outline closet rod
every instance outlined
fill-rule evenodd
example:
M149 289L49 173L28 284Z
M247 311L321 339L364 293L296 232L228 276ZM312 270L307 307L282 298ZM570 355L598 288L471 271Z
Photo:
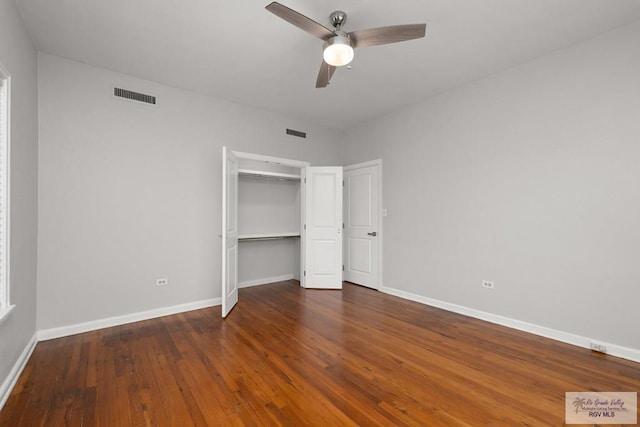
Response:
M276 240L280 240L288 238L296 237L300 237L298 236L277 236L273 237L262 237L242 238L237 239L240 241L259 241Z

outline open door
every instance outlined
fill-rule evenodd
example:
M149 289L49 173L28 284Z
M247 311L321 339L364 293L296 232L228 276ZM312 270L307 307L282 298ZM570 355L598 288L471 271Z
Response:
M303 239L302 244L304 248L302 257L303 269L302 286L307 288L342 289L342 254L343 250L342 231L342 200L343 174L342 167L305 167L303 171L303 207Z
M223 146L222 187L222 263L221 269L222 273L222 317L226 317L238 301L238 229L237 225L238 189L238 159L232 152Z

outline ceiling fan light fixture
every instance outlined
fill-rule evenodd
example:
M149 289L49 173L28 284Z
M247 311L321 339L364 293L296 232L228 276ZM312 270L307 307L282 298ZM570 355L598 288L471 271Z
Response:
M344 11L336 10L330 14L329 21L335 30L330 29L288 7L274 1L265 7L270 12L308 33L324 41L323 50L323 58L316 81L316 88L322 88L326 87L337 68L347 65L353 60L355 47L359 48L401 42L424 37L426 32L426 24L419 24L397 25L365 29L354 31L348 33L342 30L348 16Z
M325 41L323 48L323 58L326 63L332 66L339 67L349 64L353 60L354 54L354 50L349 36L337 35Z

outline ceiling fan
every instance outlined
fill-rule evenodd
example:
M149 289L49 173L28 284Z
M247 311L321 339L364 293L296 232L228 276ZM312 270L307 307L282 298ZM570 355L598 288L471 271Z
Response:
M347 65L354 57L354 48L366 47L393 43L425 37L426 24L414 24L390 26L353 31L348 33L342 30L348 15L342 11L335 11L330 14L329 19L335 30L331 30L294 10L287 7L277 2L273 2L266 6L267 10L299 28L324 41L323 50L323 60L321 64L316 83L316 88L322 88L327 86L337 67Z

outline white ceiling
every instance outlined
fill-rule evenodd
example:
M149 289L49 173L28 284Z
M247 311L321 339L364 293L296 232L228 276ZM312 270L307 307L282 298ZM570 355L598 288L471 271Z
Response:
M338 69L329 87L316 90L315 82L321 59L322 42L265 10L270 0L63 0L15 0L39 50L114 71L313 121L335 129L344 129L463 84L640 19L640 0L634 0L331 0L316 1L282 0L283 4L329 27L328 14L338 8L348 13L345 31L396 24L427 23L427 38L395 44L358 49L351 70Z

